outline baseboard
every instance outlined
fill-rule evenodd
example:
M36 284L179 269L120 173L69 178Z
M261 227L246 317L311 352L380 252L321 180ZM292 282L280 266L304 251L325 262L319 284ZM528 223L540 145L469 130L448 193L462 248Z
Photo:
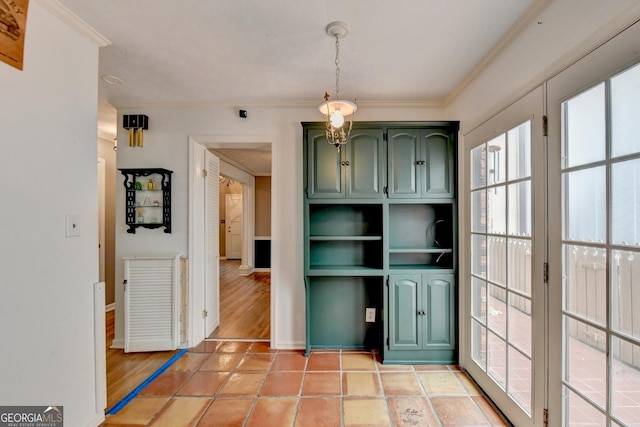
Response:
M238 269L240 275L243 276L247 276L251 274L254 270L252 266L245 265L241 265Z
M124 349L124 340L122 339L114 339L110 348L115 349Z
M302 350L306 349L306 342L302 341L303 342L293 341L289 341L287 342L271 343L272 347L272 348L280 350Z
M254 267L253 272L262 273L269 273L271 272L271 268L255 268Z
M115 303L110 303L112 304L107 304L105 307L105 312L107 312L115 310Z
M97 427L101 425L105 420L105 416L104 412L100 413L96 413L94 417L85 425L88 427Z

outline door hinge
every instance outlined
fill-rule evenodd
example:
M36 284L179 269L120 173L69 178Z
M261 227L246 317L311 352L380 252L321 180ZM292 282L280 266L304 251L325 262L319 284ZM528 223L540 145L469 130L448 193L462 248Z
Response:
M208 316L208 312L207 310L203 310L202 315L203 318L206 318Z
M543 425L546 427L548 426L548 409L544 409L543 412Z
M389 277L387 277L386 280L386 287L389 287Z
M207 177L208 175L208 171L206 169L202 169L202 177Z
M388 142L388 133L386 132L384 133L383 134L383 140L384 142Z
M548 283L549 281L549 265L546 261L544 264L544 283Z
M123 282L124 291L126 292L127 284L128 282L126 278Z
M389 346L389 338L387 338L386 341L386 345Z
M548 117L545 115L543 115L542 118L542 129L543 135L544 137L548 136Z

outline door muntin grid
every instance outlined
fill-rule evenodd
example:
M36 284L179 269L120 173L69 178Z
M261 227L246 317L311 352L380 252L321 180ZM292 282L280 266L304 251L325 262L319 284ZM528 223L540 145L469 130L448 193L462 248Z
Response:
M631 68L580 93L562 103L562 201L563 307L562 314L563 336L563 425L603 426L636 425L640 423L640 302L640 289L636 286L640 277L640 119L640 64Z
M531 320L532 298L532 271L531 264L532 250L531 121L527 120L471 150L471 301L472 359L530 416L533 406L532 357L532 324Z

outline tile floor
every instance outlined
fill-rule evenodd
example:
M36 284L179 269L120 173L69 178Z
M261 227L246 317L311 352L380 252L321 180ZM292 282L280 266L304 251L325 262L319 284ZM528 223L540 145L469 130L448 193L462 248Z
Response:
M107 418L102 426L212 426L311 427L388 426L503 426L508 425L495 411L465 374L456 366L434 365L382 365L376 353L349 351L314 351L307 359L301 351L270 350L265 342L207 341L185 354L118 413Z

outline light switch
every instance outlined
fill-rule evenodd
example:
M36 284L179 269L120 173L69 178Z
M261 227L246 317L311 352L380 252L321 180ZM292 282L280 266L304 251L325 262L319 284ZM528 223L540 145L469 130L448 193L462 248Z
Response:
M366 308L365 311L365 321L369 323L371 323L375 322L376 316L376 308Z
M66 215L66 237L76 237L80 236L80 215Z

